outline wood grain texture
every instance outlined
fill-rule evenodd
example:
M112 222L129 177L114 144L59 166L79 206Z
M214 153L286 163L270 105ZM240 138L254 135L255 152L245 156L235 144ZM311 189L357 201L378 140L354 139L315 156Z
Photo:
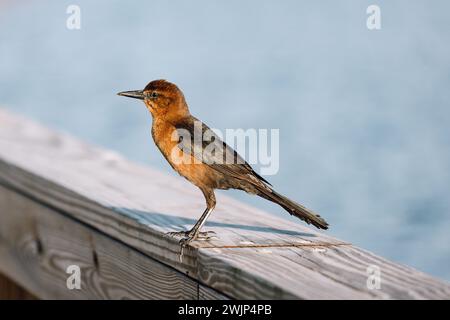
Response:
M3 300L36 300L36 297L35 297L18 285L10 279L5 276L1 274L0 275L0 301Z
M203 285L199 285L198 299L201 300L230 300L230 298L220 293L216 290L215 290Z
M8 275L36 296L43 299L216 299L223 297L212 289L206 288L183 274L148 257L74 220L0 186L0 272ZM65 272L70 265L78 265L81 271L81 290L68 290L66 280L71 275ZM14 290L18 299L20 291ZM32 296L23 294L23 299ZM8 286L10 294L12 286Z
M35 201L73 218L151 257L184 273L228 297L237 298L351 298L356 299L387 298L450 298L450 284L420 272L385 260L363 250L297 223L282 219L245 205L219 194L217 207L204 229L216 231L218 238L205 242L197 241L184 250L182 261L177 239L165 236L166 232L191 228L204 209L204 201L200 191L182 179L168 176L152 169L131 163L113 152L95 148L69 136L53 131L0 109L0 184ZM382 285L380 290L371 290L366 287L368 265L377 265L382 273Z

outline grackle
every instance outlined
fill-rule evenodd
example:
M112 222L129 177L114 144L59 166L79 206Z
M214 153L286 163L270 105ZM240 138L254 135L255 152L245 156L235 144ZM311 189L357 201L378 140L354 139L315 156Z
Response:
M191 230L179 232L170 232L171 236L182 236L180 242L184 245L200 237L207 237L208 232L199 232L216 205L214 189L239 189L251 194L255 194L279 205L291 214L320 229L328 229L328 223L318 215L301 205L274 191L270 183L253 170L251 166L204 124L190 114L185 98L182 92L176 85L164 80L156 80L151 82L142 90L126 91L118 93L118 95L142 100L151 114L153 119L151 132L155 143L172 168L201 190L206 200L206 209ZM195 139L197 133L203 136L209 135L208 139ZM205 152L207 148L215 152Z

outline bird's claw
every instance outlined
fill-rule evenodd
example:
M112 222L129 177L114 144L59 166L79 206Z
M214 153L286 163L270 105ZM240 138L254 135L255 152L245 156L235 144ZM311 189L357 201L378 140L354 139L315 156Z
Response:
M216 236L216 232L212 231L203 231L198 233L196 239L204 241L209 240L213 238L217 238Z
M184 237L188 236L189 232L190 231L179 231L175 232L167 232L166 235L172 237L180 237L178 236Z
M179 231L177 232L170 232L166 233L166 235L174 237L179 237L179 236L183 237L179 240L180 245L184 247L188 245L191 241L198 240L204 241L209 240L215 237L216 232L212 231L207 231L199 232L196 234L191 233L193 232L187 231Z
M179 244L183 247L186 247L193 239L193 237L187 237L183 238L179 240Z

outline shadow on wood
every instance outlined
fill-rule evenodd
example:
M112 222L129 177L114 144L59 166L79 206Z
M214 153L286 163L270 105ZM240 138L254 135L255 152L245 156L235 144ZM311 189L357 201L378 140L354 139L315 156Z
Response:
M36 300L36 298L24 289L8 278L1 274L0 275L0 300Z
M111 208L112 210L120 212L127 212L135 216L139 216L147 218L153 215L155 220L164 220L165 224L167 227L176 231L188 230L183 226L191 226L195 224L197 220L193 218L189 218L167 214L163 214L130 209L126 208ZM277 234L306 237L316 237L316 235L311 233L301 232L293 230L272 228L274 227L262 226L248 225L233 223L227 223L211 221L207 221L204 228L213 227L218 228L220 232L220 228L229 228L253 231L273 234Z

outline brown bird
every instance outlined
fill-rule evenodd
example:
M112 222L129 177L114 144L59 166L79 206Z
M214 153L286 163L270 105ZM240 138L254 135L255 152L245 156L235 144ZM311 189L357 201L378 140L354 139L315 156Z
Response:
M251 194L255 194L279 205L291 214L320 229L328 229L328 223L318 215L301 205L276 192L266 180L253 170L251 166L204 124L190 114L185 98L182 92L176 85L164 80L151 81L143 90L126 91L118 93L118 95L143 100L153 119L151 132L155 143L172 168L200 189L206 200L206 209L191 230L169 234L183 237L180 242L186 244L200 236L207 237L208 232L199 232L216 205L214 189L239 189ZM200 139L195 137L200 135Z

